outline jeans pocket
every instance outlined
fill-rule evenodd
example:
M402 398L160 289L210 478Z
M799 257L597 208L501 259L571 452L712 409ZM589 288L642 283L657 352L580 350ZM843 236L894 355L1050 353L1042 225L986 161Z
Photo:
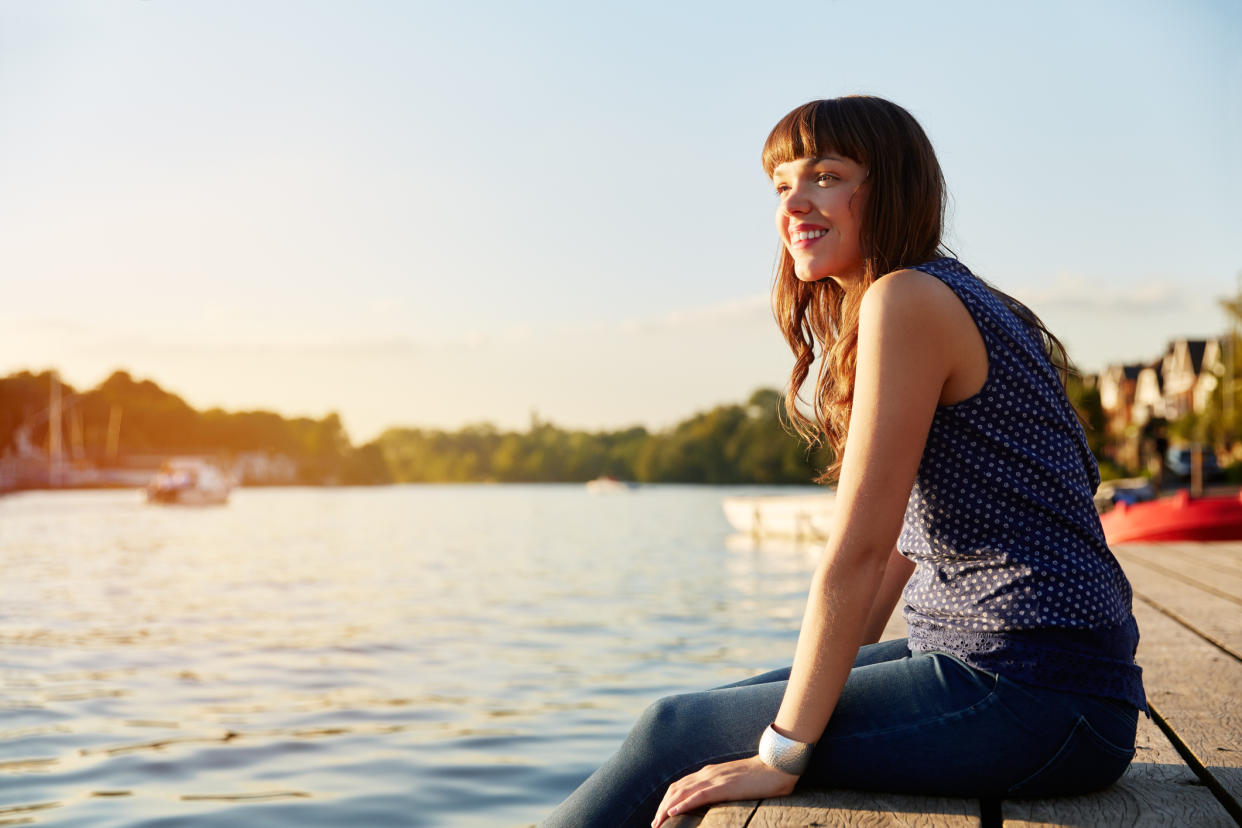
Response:
M1008 790L1008 795L1028 797L1059 796L1080 794L1098 790L1116 781L1125 771L1135 753L1134 748L1116 745L1100 734L1083 716L1079 716L1068 737L1048 762Z

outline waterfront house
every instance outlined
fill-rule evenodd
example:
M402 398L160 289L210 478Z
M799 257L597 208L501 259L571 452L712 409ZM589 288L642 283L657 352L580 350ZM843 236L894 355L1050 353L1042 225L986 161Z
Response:
M1158 359L1141 368L1136 379L1135 395L1130 418L1132 423L1142 426L1154 417L1166 418L1166 409L1164 393L1163 359Z
M1207 340L1178 339L1170 343L1162 360L1161 373L1163 389L1164 415L1168 420L1175 420L1193 411L1198 411L1194 405L1194 391L1199 381Z
M1120 364L1109 365L1099 376L1098 383L1101 406L1107 418L1107 429L1114 434L1121 434L1130 423L1138 376L1143 366L1137 363L1124 365Z
M1206 409L1214 391L1229 373L1229 365L1231 360L1226 339L1220 338L1207 341L1205 347L1197 379L1192 393L1193 401L1193 410L1197 413L1201 413Z

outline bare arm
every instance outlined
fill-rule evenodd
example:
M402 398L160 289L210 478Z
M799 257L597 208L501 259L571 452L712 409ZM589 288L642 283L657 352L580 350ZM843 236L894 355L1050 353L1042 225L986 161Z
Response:
M979 376L980 358L986 375L986 356L970 314L947 286L928 274L903 270L878 280L864 296L860 317L854 402L829 541L814 575L787 688L773 727L780 733L799 742L818 742L836 704L861 644L877 639L910 571L910 562L894 558L894 548L935 409L969 378ZM766 766L756 757L706 767L673 784L660 805L656 826L669 815L723 800L773 796L791 791L797 778Z
M946 287L929 275L903 271L876 282L864 297L860 318L854 404L837 493L836 516L827 547L814 576L796 651L789 685L774 725L779 732L800 742L816 742L831 715L860 645L869 638L885 575L934 413L957 354L950 328L955 314L936 312L944 308ZM965 312L951 292L946 297Z
M900 554L895 546L889 557L880 588L876 595L864 629L863 644L876 643L880 640L891 616L914 569L914 563Z

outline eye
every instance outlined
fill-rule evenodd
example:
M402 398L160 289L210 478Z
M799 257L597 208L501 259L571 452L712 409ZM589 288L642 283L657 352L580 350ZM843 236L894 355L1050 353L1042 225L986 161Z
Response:
M775 192L778 196L783 195L791 189L789 185L784 183L779 183L775 185Z
M822 172L816 175L816 183L821 184L835 182L840 179L834 173Z

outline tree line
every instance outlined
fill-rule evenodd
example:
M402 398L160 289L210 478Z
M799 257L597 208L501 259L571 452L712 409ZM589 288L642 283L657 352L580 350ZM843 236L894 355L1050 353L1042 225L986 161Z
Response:
M269 411L228 412L217 408L199 411L150 380L137 380L124 371L116 371L96 388L80 391L66 383L59 383L62 406L62 444L66 458L101 467L120 465L133 458L191 454L228 458L250 451L285 456L295 461L299 483L369 483L388 482L376 446L352 447L337 413L321 418L287 418ZM23 372L0 378L0 456L20 452L23 442L43 452L48 445L51 421L49 403L54 381L52 372Z
M93 389L83 390L61 383L65 455L102 467L124 462L126 458L196 454L228 458L250 451L287 457L297 465L297 483L379 484L413 482L581 482L605 475L640 482L808 484L830 459L822 448L813 452L782 426L783 396L771 388L755 391L745 403L721 405L697 414L668 429L652 431L642 427L595 431L567 429L535 420L526 431L503 430L485 422L457 429L391 428L371 442L354 446L335 412L321 419L285 417L270 411L229 412L216 408L200 411L150 380L139 380L119 370ZM45 452L49 438L49 399L54 379L51 372L23 372L0 378L0 455L17 452L22 441Z
M62 383L66 453L100 467L135 456L208 455L228 459L250 451L287 457L297 466L296 483L375 484L423 482L581 482L604 476L640 482L722 484L809 484L831 459L825 447L812 449L785 429L783 395L774 389L758 389L743 403L718 405L663 430L640 427L595 431L567 429L536 420L525 430L504 430L486 422L455 429L392 427L364 445L353 445L336 412L319 419L290 418L268 411L198 410L150 380L138 380L119 370L95 388L81 391ZM28 444L47 449L52 372L24 372L0 378L0 455L17 451L21 429ZM1106 478L1121 473L1109 464L1110 442L1097 388L1072 375L1066 391L1082 418L1091 447ZM1207 430L1223 425L1218 412L1183 423L1186 430ZM119 415L120 425L111 457L108 432ZM1231 411L1242 412L1242 397Z
M641 426L612 431L566 430L547 423L534 422L526 432L502 431L489 424L471 425L456 431L408 428L389 428L377 440L394 482L581 482L605 475L632 481L719 484L809 484L829 460L824 448L809 452L803 442L782 427L783 395L769 388L755 391L745 403L721 405L695 415L666 430L651 432Z

